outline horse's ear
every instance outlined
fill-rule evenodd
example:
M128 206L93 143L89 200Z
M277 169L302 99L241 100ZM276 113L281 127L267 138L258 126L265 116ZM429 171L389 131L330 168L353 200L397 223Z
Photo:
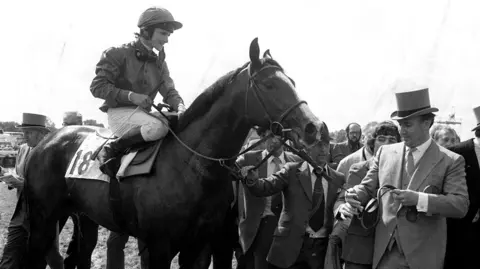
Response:
M260 50L258 43L258 38L256 38L251 42L250 47L250 49L249 53L251 64L251 69L254 69L253 71L260 67L261 65L260 58L259 60Z
M263 58L268 58L273 59L273 58L270 53L270 51L268 48L264 53Z

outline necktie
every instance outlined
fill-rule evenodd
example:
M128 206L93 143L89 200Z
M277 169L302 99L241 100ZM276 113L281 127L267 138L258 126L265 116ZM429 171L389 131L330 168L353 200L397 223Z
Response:
M273 195L275 196L270 196L266 198L266 206L270 208L271 209L276 208L281 202L281 195ZM272 175L273 174L281 170L281 166L282 164L281 160L277 157L273 157L272 162L274 166L272 171Z
M415 166L414 162L413 153L414 152L418 149L416 148L412 148L408 150L406 166L407 174L408 172L408 177L411 177L415 170Z
M273 173L272 174L277 172L281 170L281 164L282 164L281 160L277 157L273 157L272 162L274 165Z
M324 192L322 184L322 178L317 176L315 181L312 198L312 210L316 210L312 217L310 218L309 223L310 227L313 231L317 231L323 226L324 220L324 213L325 207ZM318 206L316 205L320 203Z

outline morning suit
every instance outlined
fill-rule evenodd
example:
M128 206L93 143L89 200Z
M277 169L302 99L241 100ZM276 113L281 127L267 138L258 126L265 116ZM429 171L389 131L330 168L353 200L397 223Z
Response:
M447 218L447 250L445 260L445 269L462 268L468 269L471 268L479 268L480 264L477 256L480 252L479 241L479 234L480 229L479 222L471 223L480 207L480 169L477 155L475 151L475 146L480 147L480 145L475 145L474 139L470 139L454 146L448 149L462 156L465 160L466 184L467 182L470 205L467 215L462 219Z
M23 186L17 189L17 203L9 225L7 229L8 231L6 243L3 250L3 254L0 263L0 269L6 269L23 268L25 265L25 261L29 227L27 215L27 206ZM25 180L28 157L33 149L25 143L20 146L17 157L15 169L15 174L23 181ZM46 260L51 269L63 269L63 259L59 252L58 239L58 225L57 227L57 238L47 253Z
M245 189L243 185L238 185L238 196L239 236L241 246L246 256L248 264L255 263L255 268L268 266L266 259L273 237L273 233L278 221L282 206L282 197L280 193L274 194L270 198L254 196L248 189ZM267 156L268 152L263 150L244 153L237 161L238 167L254 166L261 162L263 158ZM268 166L272 160L273 155L258 168L260 178L265 178L269 176L268 171ZM286 163L299 161L300 158L289 152L283 152L280 157L284 162L282 166ZM265 215L265 208L269 204L271 211L267 212L272 214Z
M408 263L408 268L417 269L442 269L445 254L446 242L446 217L461 218L466 215L468 208L468 193L465 178L464 161L463 157L437 145L433 140L419 160L409 181L405 181L404 177L406 149L404 142L381 146L374 159L373 164L361 184L354 187L360 201L364 204L375 195L379 187L389 184L401 189L408 189L419 192L429 185L438 189L441 194L427 194L428 207L426 213L418 212L416 221L412 222L406 219L406 213L407 209L394 199L394 195L388 191L381 199L381 217L375 232L375 241L373 261L373 268L377 268L383 256L388 257L390 242L395 240L404 257L404 262Z
M278 225L275 230L272 244L267 258L268 262L277 267L284 268L291 268L303 255L304 262L308 263L310 268L323 268L323 264L325 257L326 247L328 243L328 236L332 230L334 218L333 213L339 191L339 186L344 185L344 177L334 170L326 166L326 171L333 179L333 183L328 182L323 178L319 178L311 172L311 167L305 162L299 162L295 163L287 163L282 170L274 174L267 178L263 178L245 183L252 194L258 196L269 196L281 192L283 196L283 206ZM324 207L322 208L317 206L317 210L324 209L324 219L322 226L318 231L320 235L316 238L310 240L306 234L307 228L312 224L309 224L310 215L316 206L313 203L313 185L319 180L321 180L323 192L319 202L324 201ZM315 249L313 253L305 254L307 242Z

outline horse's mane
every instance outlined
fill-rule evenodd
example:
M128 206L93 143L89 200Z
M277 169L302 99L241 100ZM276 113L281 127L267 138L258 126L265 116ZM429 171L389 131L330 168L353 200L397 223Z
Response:
M206 89L199 95L185 112L176 128L178 132L182 131L190 123L194 121L198 118L206 114L218 98L223 95L224 92L227 85L234 81L238 74L249 65L249 61L241 67L235 70L231 71L224 75Z
M231 71L224 75L215 82L201 93L194 101L181 118L181 119L176 129L177 133L181 131L198 118L206 114L219 97L223 95L226 87L227 86L236 79L237 75L251 63L249 61L243 65L235 70ZM261 65L266 64L278 66L283 71L281 67L278 62L270 58L264 58Z

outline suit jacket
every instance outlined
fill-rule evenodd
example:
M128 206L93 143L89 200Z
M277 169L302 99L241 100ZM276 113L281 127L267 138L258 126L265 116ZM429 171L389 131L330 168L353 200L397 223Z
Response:
M287 268L291 266L297 259L300 253L306 231L309 221L309 216L310 212L314 206L312 200L312 184L309 166L306 162L299 162L297 163L289 163L280 171L267 178L262 178L246 184L251 193L257 196L269 196L281 192L283 196L283 206L278 225L274 233L274 238L267 259L270 263L278 267ZM324 191L325 207L324 222L323 226L329 235L332 229L334 218L333 213L339 191L339 186L344 184L344 176L327 166L327 172L334 180L334 184L327 182L324 178L321 179L324 186Z
M418 162L407 189L415 191L421 191L428 185L437 187L442 194L428 194L428 211L424 213L419 213L416 222L411 222L406 219L405 213L406 209L394 200L393 194L389 192L381 198L381 217L375 232L375 242L373 264L373 269L377 266L388 245L396 227L400 244L410 268L415 269L442 269L445 254L446 242L446 217L461 218L466 215L469 202L465 176L464 161L463 157L437 145L433 140L431 144ZM354 187L358 195L359 200L364 204L375 195L378 188L387 184L402 188L402 175L404 168L405 144L401 143L381 146L376 155L372 166L360 184Z
M349 144L348 140L343 142L335 144L331 150L331 154L332 162L338 165L342 159L360 149L360 148L364 145L360 144L358 149L352 149Z
M245 254L253 243L259 227L266 203L266 198L254 196L249 190L244 188L243 185L239 185L238 196L239 235L240 239L240 244ZM255 165L259 163L263 158L263 150L259 150L246 153L237 159L237 164L241 167ZM277 218L279 217L282 206L282 197L279 193L272 196L271 209ZM284 159L286 163L299 161L301 159L292 153L288 152L284 152ZM267 176L268 159L259 168L259 176L263 178Z
M354 164L365 161L371 158L371 153L365 151L367 151L367 150L364 145L364 147L359 150L347 156L340 161L336 169L339 172L343 174L344 174L346 178L348 174L351 166Z
M480 206L480 170L478 160L475 152L473 139L470 139L448 149L462 156L465 160L466 181L468 189L470 203L467 215L462 219L455 219L451 218L447 219L447 250L445 260L445 268L477 268L478 264L476 256L480 250L477 239L479 239L474 237L474 229L478 229L478 223L472 224L473 219Z
M374 237L375 227L368 229L364 229L361 224L359 219L355 216L351 220L344 239L342 247L342 258L346 261L361 264L372 264L373 256ZM346 188L352 187L361 183L362 179L364 178L373 162L373 158L367 161L363 161L352 165L347 178ZM368 215L364 212L364 221L367 226L372 225L373 218L377 216L376 214ZM345 203L345 193L343 190L337 199L342 203Z

